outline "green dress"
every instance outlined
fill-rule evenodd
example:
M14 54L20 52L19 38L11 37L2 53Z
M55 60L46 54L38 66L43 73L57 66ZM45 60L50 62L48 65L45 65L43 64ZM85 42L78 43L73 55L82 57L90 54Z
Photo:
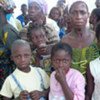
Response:
M93 60L98 57L99 57L100 54L99 53L100 50L99 49L96 44L97 43L93 43L93 44L87 47L81 49L79 48L73 48L73 54L72 59L73 59L72 63L72 67L78 70L84 75L85 75L86 71L87 64L92 60Z

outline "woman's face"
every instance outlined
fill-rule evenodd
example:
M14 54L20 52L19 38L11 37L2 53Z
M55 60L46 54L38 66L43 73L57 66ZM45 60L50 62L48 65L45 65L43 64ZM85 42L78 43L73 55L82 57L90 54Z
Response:
M88 9L84 3L75 3L77 4L73 5L70 11L70 17L73 24L73 27L76 28L81 28L86 26L88 17L89 17Z
M36 3L33 3L29 5L28 13L29 15L30 20L34 21L34 19L35 21L37 17L36 17L39 12L41 12L41 10L40 6Z
M68 71L71 66L71 57L69 53L67 52L64 51L66 50L59 50L56 52L55 53L52 58L52 60L51 58L52 64L55 70L60 68L66 72Z

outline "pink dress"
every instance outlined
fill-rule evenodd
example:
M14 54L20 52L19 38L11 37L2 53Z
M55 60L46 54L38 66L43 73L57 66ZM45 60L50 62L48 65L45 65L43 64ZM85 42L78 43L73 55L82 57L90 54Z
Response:
M72 100L85 100L85 80L83 75L78 71L74 69L70 68L69 72L66 74L66 80L68 84L68 85L74 94L74 99ZM55 70L51 75L50 80L50 87L49 100L66 100L61 86L57 80L55 78L55 72L56 74Z

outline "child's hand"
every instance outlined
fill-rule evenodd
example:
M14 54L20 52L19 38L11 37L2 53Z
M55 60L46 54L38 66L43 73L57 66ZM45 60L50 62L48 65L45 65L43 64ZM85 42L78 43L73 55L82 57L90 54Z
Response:
M36 91L38 90L30 92L30 97L31 95L32 100L39 100L42 95L42 92L40 91Z
M29 95L28 91L24 90L26 91L22 91L19 96L20 100L27 100L27 98Z
M61 68L60 68L56 70L56 72L55 76L58 82L61 83L66 81L66 79L65 75L66 75L65 71Z
M47 52L46 44L44 44L40 46L37 48L37 53L40 55L45 55Z

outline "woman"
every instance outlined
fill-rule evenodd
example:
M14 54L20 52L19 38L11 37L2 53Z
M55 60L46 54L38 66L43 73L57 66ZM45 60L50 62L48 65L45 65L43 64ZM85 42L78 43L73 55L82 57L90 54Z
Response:
M11 65L13 64L10 58L10 49L12 44L15 40L19 38L17 30L11 25L7 22L6 15L6 14L11 13L12 13L12 12L14 8L12 1L13 0L9 1L4 0L0 1L0 90L5 79L14 69L15 68Z
M92 59L94 59L94 57L92 57L92 53L95 51L91 49L93 48L88 47L93 43L93 42L95 38L95 36L93 32L88 29L87 28L86 26L88 18L89 18L89 15L88 8L85 2L81 1L78 1L74 2L70 8L69 13L71 19L72 25L72 29L70 33L62 39L62 42L67 43L72 46L73 50L73 58L72 67L74 67L74 68L79 70L84 76L86 72L86 64Z

